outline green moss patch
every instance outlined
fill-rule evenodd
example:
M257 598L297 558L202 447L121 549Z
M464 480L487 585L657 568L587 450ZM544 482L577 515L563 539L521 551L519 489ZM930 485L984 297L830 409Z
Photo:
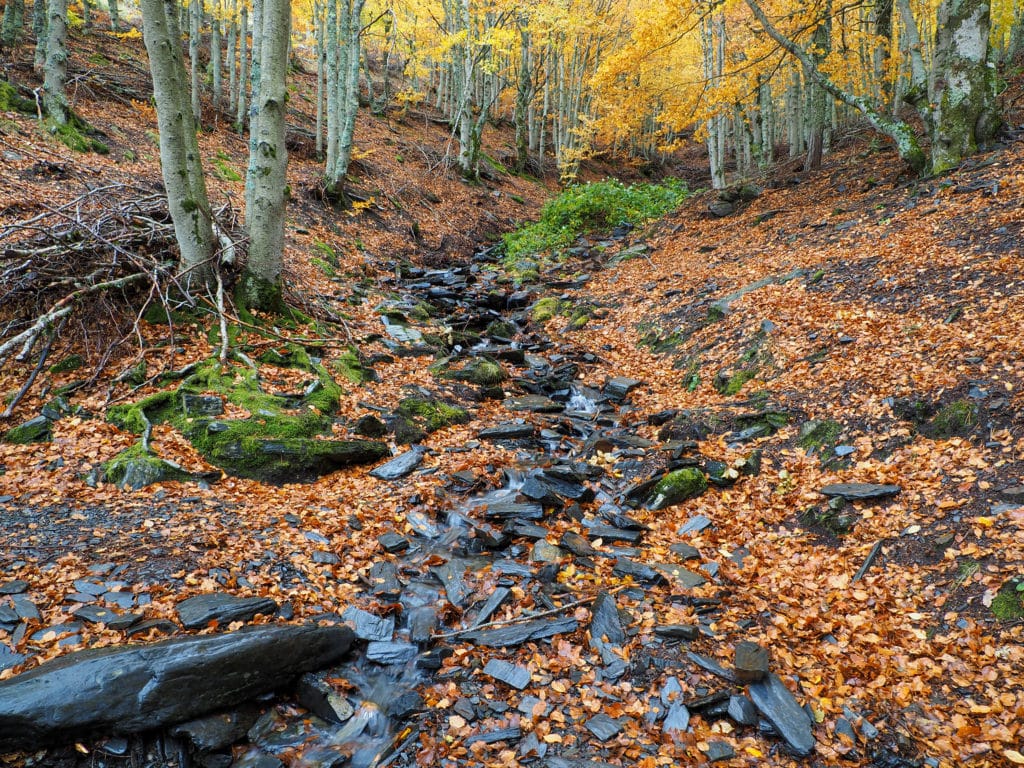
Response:
M491 360L480 358L469 363L461 369L444 372L444 377L485 387L496 386L508 378L507 374L500 364Z
M403 399L399 404L396 413L420 426L428 433L456 424L463 424L469 421L470 415L466 410L460 407L446 403L440 399L415 396Z
M1000 589L991 603L991 609L994 615L1001 620L1008 621L1014 621L1024 618L1024 577L1017 577L1006 582Z
M968 400L956 400L939 409L927 424L923 425L921 429L922 434L935 439L947 439L953 437L965 437L972 433L979 422L979 416L977 406Z
M707 490L708 482L703 472L695 467L687 467L670 472L666 475L656 484L645 505L652 510L658 510L673 506L687 500L701 495Z

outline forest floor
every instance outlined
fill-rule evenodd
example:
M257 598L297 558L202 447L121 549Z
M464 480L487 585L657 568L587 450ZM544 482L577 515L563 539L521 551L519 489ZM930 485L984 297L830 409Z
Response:
M82 369L44 371L3 428L36 417L58 388L86 380L67 396L75 412L53 422L50 442L0 447L0 613L0 679L77 650L183 634L175 607L187 597L213 592L274 598L283 609L256 622L332 621L351 604L385 616L402 612L402 602L372 590L383 563L392 563L403 588L457 561L467 566L445 585L433 647L439 669L403 683L421 699L395 723L392 761L424 765L767 765L990 766L1024 763L1024 416L1024 228L1024 145L1009 139L941 178L914 180L864 132L844 136L816 173L778 166L757 198L722 218L708 214L713 193L694 195L675 213L648 227L579 242L575 254L524 283L475 253L537 212L554 185L506 173L512 139L506 130L487 129L488 174L478 185L460 181L445 162L450 135L426 107L359 118L353 190L366 201L349 210L336 210L318 196L318 165L306 134L294 134L286 270L290 298L312 315L335 317L340 338L315 345L328 365L355 346L373 377L346 388L335 430L346 436L361 417L388 413L412 390L435 392L468 409L469 419L428 434L415 472L392 483L348 467L309 483L274 485L224 475L213 482L168 482L131 492L97 480L98 467L136 440L103 419L108 407L154 393L156 374L208 358L217 351L204 325L167 330L101 304L73 319L48 359L85 358ZM155 124L140 47L96 31L75 39L73 106L105 135L109 155L73 154L16 111L0 114L0 232L39 216L83 216L160 189ZM388 339L381 312L408 309L452 273L505 291L494 319L509 322L525 355L500 358L507 379L500 395L437 377L436 358L469 359L472 351L441 343L426 356ZM452 557L442 532L453 511L473 517L472 499L542 469L575 463L582 503L544 503L543 519L513 520L512 536L484 561ZM809 757L785 750L779 731L728 710L745 689L732 670L742 640L768 649L771 668L812 719L815 744ZM221 115L202 133L214 204L239 209L247 145ZM698 496L659 510L624 504L666 469L693 465L722 481ZM562 618L561 631L493 646L443 634L462 630L499 587L509 596L490 616L512 627ZM551 395L554 382L578 388L600 404L594 417L518 409L523 395ZM157 452L192 472L218 475L174 428L160 424L151 437ZM69 751L10 756L13 765L105 760L102 739ZM139 612L144 623L117 629L73 615L92 604ZM843 483L883 485L880 498L831 501L821 489ZM36 364L34 360L0 370L0 392L13 396ZM310 76L301 76L292 121L311 130ZM409 322L424 337L455 333L441 311ZM281 328L277 341L242 333L236 343L263 350L312 331ZM25 54L8 67L12 80L36 84ZM699 186L699 156L669 168ZM508 424L525 428L508 439L488 440L485 429ZM674 731L664 720L680 702L693 717ZM381 548L394 533L420 558ZM524 680L488 664L496 659L528 671ZM117 376L146 362L142 386ZM585 172L593 178L623 170L595 162ZM595 621L604 592L617 609Z

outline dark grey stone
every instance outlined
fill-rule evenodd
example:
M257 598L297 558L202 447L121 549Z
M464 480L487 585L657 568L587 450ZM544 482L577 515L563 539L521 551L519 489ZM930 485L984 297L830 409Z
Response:
M668 711L663 722L662 727L663 732L670 735L674 732L679 733L685 732L689 726L690 714L686 706L679 702L674 702L668 706Z
M521 728L515 727L513 728L505 728L476 734L466 739L465 744L467 748L476 743L492 744L497 742L506 741L514 743L519 741L522 737Z
M741 641L736 644L734 651L734 674L739 683L749 683L761 680L768 674L770 659L768 650L754 642L748 641Z
M699 630L696 625L685 625L675 624L673 625L662 625L654 627L654 634L659 637L674 640L694 640L698 636Z
M41 618L37 607L30 599L21 594L11 595L12 606L20 619L25 620L37 620Z
M595 737L603 741L607 741L615 737L622 729L622 725L618 721L603 713L600 713L586 721L585 726Z
M521 424L510 422L483 429L478 434L479 438L493 441L527 439L533 437L536 428L531 424Z
M735 674L732 671L725 668L712 659L693 652L687 652L687 658L702 669L723 679L732 683L736 682Z
M244 737L257 718L259 710L253 706L242 707L242 708L198 718L172 727L169 732L173 737L186 740L200 752L210 752L227 748Z
M369 472L370 476L387 481L400 479L410 474L423 462L424 450L414 448L398 456Z
M607 542L623 542L633 544L639 543L643 537L643 531L639 530L628 530L606 525L595 525L588 529L587 533L590 538L599 538Z
M508 410L515 411L524 411L538 413L558 413L564 410L565 406L543 395L522 395L524 396L510 397L505 399L503 403Z
M435 607L428 605L414 607L409 613L408 619L409 631L409 638L412 642L420 644L429 642L439 622Z
M814 749L815 741L811 728L811 721L804 709L800 706L793 695L777 675L769 673L763 680L748 685L748 693L756 707L771 724L785 742L789 750L796 755L801 757L809 755Z
M900 486L889 484L855 483L842 483L822 487L819 492L826 496L843 498L848 501L864 501L885 499L898 495L901 490Z
M537 619L520 624L489 629L482 629L463 634L462 638L482 646L498 648L505 647L514 647L531 640L545 639L560 634L566 634L576 631L578 624L575 619L566 617L548 619Z
M488 518L515 520L538 520L544 517L543 505L533 502L518 502L513 499L500 499L486 505L484 513Z
M106 624L110 621L117 618L119 614L111 609L101 607L94 605L84 605L73 612L75 618L83 620L89 623L100 624Z
M498 608L511 594L511 590L505 587L499 586L489 595L481 608L474 621L473 627L487 622Z
M705 753L708 759L711 763L732 759L735 755L734 749L727 742L716 740L708 742L708 747Z
M695 515L687 520L677 531L677 534L682 535L688 533L694 533L702 531L712 525L712 521L707 517L703 515Z
M559 542L560 546L578 557L592 557L598 554L596 550L580 535L572 531L566 531L562 536Z
M439 566L430 567L430 571L437 577L444 587L448 600L454 605L462 608L471 591L463 579L466 568L465 564L461 561L452 560Z
M186 416L207 416L214 417L222 415L224 411L224 402L222 398L211 395L198 395L187 393L182 393L182 409Z
M409 540L402 536L394 532L389 532L378 537L378 542L385 551L389 553L396 553L401 552L409 548L410 544Z
M620 401L624 400L633 389L643 384L643 381L625 377L615 377L607 381L603 389L603 393L608 397L615 400Z
M5 643L0 643L0 671L6 670L22 663L27 657L16 652Z
M500 659L490 659L482 670L485 674L518 690L522 690L530 683L531 677L529 670L525 667L519 666Z
M336 690L326 679L332 672L310 672L303 675L296 684L295 693L299 704L306 709L327 722L342 723L352 717L354 710L347 698ZM252 724L252 720L245 729L244 734Z
M223 593L211 593L191 597L177 604L176 611L184 627L190 629L204 629L214 620L220 626L225 626L235 621L248 621L257 614L272 615L277 612L279 606L273 599L259 597L243 598Z
M665 577L660 573L646 564L642 564L625 557L620 557L616 559L613 568L613 573L618 576L629 576L642 583L653 584L660 584L665 583Z
M616 603L614 597L606 592L600 592L594 602L591 609L591 618L589 629L591 639L590 644L592 648L602 647L605 643L615 646L622 646L626 639L626 635L621 624Z
M732 695L730 697L727 711L728 715L738 724L747 726L756 724L759 717L757 710L753 703L748 697L741 695Z
M366 658L382 665L397 665L404 664L412 660L418 654L418 647L410 643L387 641L375 641L368 643L366 650Z
M342 614L343 619L352 623L355 636L360 639L370 641L382 641L391 639L394 632L395 622L393 617L380 617L374 614L356 607L349 607Z
M684 588L689 589L699 587L706 583L706 579L700 575L684 567L675 564L654 562L649 565L670 579L676 584Z
M388 598L395 598L401 593L402 589L396 566L392 563L387 561L382 561L374 564L371 568L368 576L371 593L377 597Z
M26 592L29 586L27 581L21 580L10 580L1 584L0 585L0 595L9 595L20 594Z
M348 627L270 626L248 628L233 633L176 639L148 645L113 647L72 653L0 683L0 750L15 750L68 741L100 730L122 734L155 729L170 723L181 722L233 706L261 694L282 687L306 671L326 667L344 657L354 637Z

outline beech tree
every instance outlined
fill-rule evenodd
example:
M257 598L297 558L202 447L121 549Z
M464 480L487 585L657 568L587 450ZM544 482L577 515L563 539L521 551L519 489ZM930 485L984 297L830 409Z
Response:
M360 37L362 28L362 16L365 0L326 0L325 25L324 29L326 58L325 81L327 100L326 121L327 129L325 171L325 183L329 193L338 194L352 158L354 130L359 104Z
M205 288L212 283L215 242L212 218L196 132L196 126L181 47L181 35L178 25L178 8L175 0L141 0L145 45L149 56L159 131L161 168L176 239L181 253L179 272L182 287L187 291L191 288Z
M50 120L61 127L68 122L70 115L66 92L67 70L67 0L47 0L47 30L44 65L44 105Z

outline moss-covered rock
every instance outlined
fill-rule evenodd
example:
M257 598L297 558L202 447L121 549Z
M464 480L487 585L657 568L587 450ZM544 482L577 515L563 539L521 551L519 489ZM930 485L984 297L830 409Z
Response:
M835 421L812 419L801 425L798 435L798 445L808 451L817 451L831 446L842 432L842 425Z
M40 415L10 429L4 434L4 440L9 443L16 444L24 444L48 442L52 439L52 433L53 421L45 416Z
M494 338L511 339L516 333L516 328L512 323L500 320L495 320L488 324L485 330L487 336Z
M991 609L994 615L1001 620L1012 621L1024 618L1024 577L1018 577L1005 582L991 602Z
M405 398L400 402L396 412L403 417L422 427L426 432L430 433L451 425L466 423L469 419L469 413L463 408L449 404L437 398L413 396Z
M936 439L947 439L953 437L964 437L970 434L979 423L979 416L977 406L968 400L961 399L952 402L939 409L927 424L921 428L921 432L927 436Z
M716 376L714 382L715 388L722 394L728 396L733 396L739 394L747 383L756 377L757 371L757 367L751 367L738 370L732 373L724 372L720 372Z
M483 358L478 358L459 370L449 371L444 374L445 378L449 378L485 387L494 387L507 379L507 375L501 365L494 361Z
M708 484L707 479L702 471L694 467L687 467L671 472L666 475L656 484L645 505L652 510L658 510L678 504L684 501L701 495L707 490Z
M141 442L125 450L102 465L102 472L105 481L127 490L139 490L145 487L159 482L189 480L193 476L178 465L162 459L144 447Z
M60 361L49 368L49 372L55 374L69 372L82 368L85 363L84 357L75 353L64 358Z
M567 306L564 300L554 297L546 297L537 301L534 305L531 311L531 318L535 323L542 324L552 319L563 312Z

